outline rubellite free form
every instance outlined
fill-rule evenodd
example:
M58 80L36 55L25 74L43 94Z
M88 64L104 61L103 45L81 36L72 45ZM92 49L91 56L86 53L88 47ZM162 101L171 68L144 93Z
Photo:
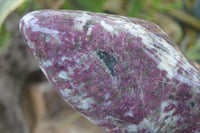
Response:
M41 10L29 13L22 18L20 22L20 30L25 41L28 45L32 53L38 62L41 69L63 99L90 120L110 133L170 133L195 133L200 132L200 72L194 66L182 53L175 44L162 29L153 23L133 18L104 14L81 11L69 11Z

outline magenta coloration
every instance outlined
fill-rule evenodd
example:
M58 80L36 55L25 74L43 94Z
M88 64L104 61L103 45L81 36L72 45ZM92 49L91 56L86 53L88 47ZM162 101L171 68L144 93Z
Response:
M79 111L90 120L110 133L153 133L168 132L172 133L185 132L195 133L200 132L200 72L187 59L177 47L175 43L155 24L138 19L112 15L95 13L80 11L64 11L43 10L32 12L24 16L20 22L20 28L23 37L38 62L42 70L49 80L55 87L57 91L63 98L67 102L74 108Z

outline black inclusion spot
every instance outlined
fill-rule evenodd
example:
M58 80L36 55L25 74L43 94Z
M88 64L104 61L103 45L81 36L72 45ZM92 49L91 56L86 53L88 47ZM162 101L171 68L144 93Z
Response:
M191 101L190 104L193 108L195 106L195 102Z
M93 25L95 24L90 20L88 20L84 26L84 29L89 30L87 29Z
M108 69L110 73L114 78L115 75L114 66L116 65L117 61L114 57L110 55L105 51L97 51L97 54L102 62L105 64Z

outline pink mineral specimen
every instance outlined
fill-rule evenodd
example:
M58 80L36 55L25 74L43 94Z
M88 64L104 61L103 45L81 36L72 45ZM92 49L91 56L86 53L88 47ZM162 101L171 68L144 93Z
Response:
M66 11L42 10L29 13L22 18L20 22L20 28L23 38L30 48L31 52L39 63L40 67L48 79L54 86L64 100L90 120L110 133L192 133L200 132L200 72L183 54L165 32L153 23L133 18L104 14L81 11Z

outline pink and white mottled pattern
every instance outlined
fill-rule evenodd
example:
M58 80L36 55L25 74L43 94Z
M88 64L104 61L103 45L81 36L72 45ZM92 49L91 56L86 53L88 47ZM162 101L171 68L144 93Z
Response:
M176 133L200 133L200 73L188 60L177 47L175 43L156 25L150 22L145 21L133 18L103 14L80 11L66 11L42 10L32 12L24 16L20 22L20 28L23 37L37 61L42 70L49 80L55 87L57 91L63 98L67 102L74 108L79 111L90 120L106 130L108 133L159 133L163 132Z

